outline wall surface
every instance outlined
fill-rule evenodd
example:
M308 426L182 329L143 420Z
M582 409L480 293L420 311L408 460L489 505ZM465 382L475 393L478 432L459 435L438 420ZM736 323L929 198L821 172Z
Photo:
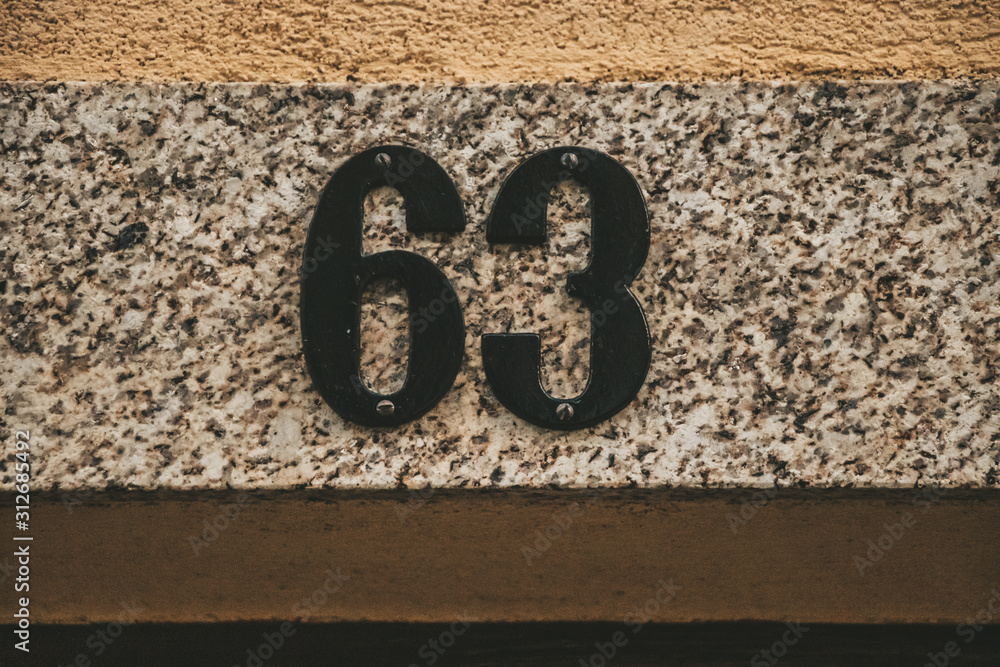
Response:
M32 540L32 623L106 623L134 603L147 623L305 619L296 605L339 567L351 579L312 621L451 621L462 611L481 621L621 621L664 577L684 587L654 620L954 623L978 615L997 590L1000 553L1000 114L1000 1L839 2L402 0L381 3L334 0L0 0L0 445L0 539ZM465 360L451 392L423 418L399 428L363 428L339 418L314 388L302 357L299 299L306 232L324 183L353 154L389 142L421 149L440 163L459 188L468 225L448 239L415 237L404 226L399 199L382 187L366 200L365 253L399 248L429 257L454 281L466 318ZM567 401L584 388L591 344L588 309L562 294L566 279L591 254L590 195L572 178L553 189L552 233L545 247L497 249L485 240L485 219L506 175L531 155L561 145L601 150L628 168L643 191L652 233L648 259L632 286L648 317L654 355L648 380L629 407L603 424L570 433L541 429L514 418L483 380L480 333L535 330L542 336L544 387ZM363 380L382 394L401 381L408 326L401 290L364 293ZM30 430L31 521L14 523L15 451L16 432ZM12 555L0 556L0 612L13 619Z
M681 0L608 3L603 0L513 1L418 0L391 3L291 0L254 2L202 0L92 0L87 2L6 0L0 4L0 79L15 80L374 81L702 80L736 77L757 79L858 77L929 78L992 75L1000 72L1000 5L994 2L945 2L938 0L910 0L901 2Z
M242 488L549 487L911 487L916 484L998 488L1000 269L998 86L994 83L886 83L846 86L822 84L371 86L93 84L0 86L12 112L0 126L0 139L13 150L0 163L7 187L0 197L0 268L12 278L0 295L0 323L11 347L0 385L12 408L11 428L32 430L35 487ZM299 288L345 289L329 270L344 257L302 260L305 234L321 188L349 155L390 142L410 145L440 163L458 187L467 222L461 234L415 234L388 201L373 199L365 220L365 253L404 249L430 259L451 281L465 321L464 357L452 389L426 415L402 425L361 426L332 413L304 365ZM532 426L487 381L480 337L489 333L539 332L543 389L568 401L584 393L602 339L621 345L619 306L594 311L565 293L567 280L613 246L591 228L586 193L556 188L545 247L486 242L486 219L504 179L534 153L568 144L600 150L628 169L649 211L650 249L630 285L645 314L652 350L649 374L629 407L598 424L568 431ZM361 298L374 312L360 319L360 379L377 391L365 404L368 410L409 372L406 309L392 293ZM14 468L0 465L0 488L14 488Z

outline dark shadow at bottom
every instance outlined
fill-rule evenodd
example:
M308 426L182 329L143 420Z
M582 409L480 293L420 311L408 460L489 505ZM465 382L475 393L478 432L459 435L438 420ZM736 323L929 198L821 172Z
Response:
M942 667L949 665L1000 665L1000 626L910 625L800 625L793 623L626 624L622 623L477 623L425 624L365 623L306 624L272 622L200 624L140 624L123 627L117 624L37 626L31 630L30 654L11 649L14 626L4 626L6 665L111 667L118 666L306 667L340 665L387 665L430 667L453 665L510 665L593 667L654 665L715 666L813 665L817 666L898 665Z

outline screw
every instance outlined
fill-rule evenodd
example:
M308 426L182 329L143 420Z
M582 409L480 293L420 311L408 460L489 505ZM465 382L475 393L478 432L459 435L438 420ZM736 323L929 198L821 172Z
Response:
M375 164L380 167L384 169L390 169L392 162L391 157L385 153L378 153L375 158Z
M574 414L574 409L569 403L562 403L557 406L556 413L557 416L560 421L567 421L573 418Z
M560 161L561 161L562 165L570 169L574 169L578 166L579 162L579 157L574 153L568 152L563 154Z
M395 406L392 401L388 400L382 400L377 404L376 409L377 413L381 416L391 416L395 410Z

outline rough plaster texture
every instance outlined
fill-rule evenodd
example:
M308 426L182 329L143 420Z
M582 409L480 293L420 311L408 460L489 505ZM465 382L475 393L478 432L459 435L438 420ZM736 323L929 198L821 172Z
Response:
M921 484L997 488L1000 453L1000 261L1000 103L997 83L924 83L502 86L10 85L2 87L0 186L1 389L5 406L0 428L33 430L36 487L266 488L519 487L907 487ZM466 357L454 387L430 414L403 427L378 430L346 424L314 392L301 356L297 269L311 212L328 177L348 156L380 142L411 143L435 158L456 181L470 221L464 233L442 238L407 235L396 210L372 198L366 251L401 248L427 255L451 278L467 319ZM568 272L585 260L588 244L580 193L563 191L559 206L566 214L545 248L489 247L482 224L503 178L521 160L539 150L568 143L604 150L630 169L646 194L653 232L650 254L633 287L649 319L654 355L648 381L628 409L599 426L571 433L542 430L515 419L493 396L483 376L477 340L483 332L539 331L548 354L550 388L571 393L586 363L587 317L561 291ZM405 347L388 302L372 312L369 356L387 375L368 374L369 382L392 381ZM3 487L13 485L13 461L0 462Z
M931 0L893 2L832 0L748 2L700 0L606 2L602 0L466 2L462 0L418 0L392 3L300 0L218 2L214 0L90 0L3 0L0 4L0 79L14 80L371 81L427 81L694 80L736 77L759 79L854 77L934 78L994 75L1000 71L1000 5L994 2L950 2Z

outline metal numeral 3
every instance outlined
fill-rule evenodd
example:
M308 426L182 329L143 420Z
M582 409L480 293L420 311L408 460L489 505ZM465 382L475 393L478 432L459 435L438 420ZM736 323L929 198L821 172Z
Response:
M568 278L567 293L584 301L592 313L601 313L604 318L591 317L590 379L583 393L571 399L561 400L549 396L542 387L540 376L540 340L537 334L483 334L481 344L484 368L488 382L499 400L514 414L533 424L554 429L571 430L598 424L618 412L632 400L644 383L652 356L645 314L629 287L645 261L650 243L650 226L641 190L629 171L609 156L590 149L563 147L536 154L518 166L502 185L487 223L487 240L492 243L544 244L546 239L546 204L553 185L571 178L590 190L592 206L592 258L589 268ZM541 211L533 217L523 215L527 202Z

